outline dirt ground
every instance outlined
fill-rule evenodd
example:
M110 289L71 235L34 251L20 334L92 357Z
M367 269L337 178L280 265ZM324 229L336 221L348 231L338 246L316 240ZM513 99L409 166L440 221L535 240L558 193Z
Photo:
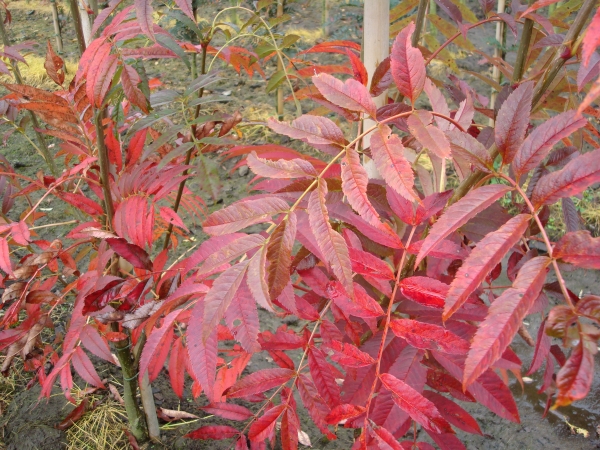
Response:
M519 383L513 377L509 380L521 415L521 424L514 424L499 418L479 405L462 404L478 421L485 436L458 434L469 449L482 450L526 449L533 450L586 449L600 448L597 429L600 424L600 376L596 379L591 393L587 399L572 406L549 414L546 419L541 419L546 397L536 395L541 382L537 374L523 392ZM67 435L54 427L71 409L60 393L38 403L39 386L17 393L8 405L1 405L0 423L3 427L3 445L9 449L59 449L67 446ZM183 435L201 425L227 423L205 415L199 408L204 400L193 401L189 391L180 401L172 391L164 373L152 384L157 406L187 411L199 415L201 419L185 424L169 424L163 428L164 444L155 448L184 449L227 449L232 445L229 441L207 442L184 439ZM255 75L252 79L227 71L225 80L214 88L215 92L231 92L231 102L226 106L231 112L238 108L247 121L261 121L275 114L275 95L265 93L266 81ZM18 0L9 4L14 24L8 29L14 42L33 41L43 44L54 35L49 6L46 2ZM321 27L321 0L297 0L288 7L292 19L284 28L301 36L300 47L305 48L326 38ZM329 0L328 23L329 39L348 39L360 42L361 6L358 1ZM210 212L247 195L247 183L253 176L241 170L230 171L237 161L216 161L223 186L221 192L215 200L204 194ZM0 150L20 174L33 176L44 163L22 136L15 132ZM146 65L149 75L159 77L167 88L177 88L190 77L180 61L150 61ZM352 444L352 430L339 429L337 441L327 442L312 424L305 411L301 409L302 429L308 434L314 449L349 449ZM598 293L599 274L589 271L576 271L566 275L569 286L576 293ZM75 37L63 2L65 23L63 29L66 59L76 64L78 56ZM61 203L50 198L42 205L47 215L39 224L62 222L69 213ZM451 46L458 67L464 70L481 71L480 58ZM260 125L245 127L245 143L272 142L273 137ZM490 52L494 30L491 26L482 31L471 32L473 43L483 51ZM118 384L119 372L113 367L97 361L100 375ZM518 338L514 346L527 368L531 359L532 350ZM278 318L260 313L261 327L274 330L282 323ZM254 370L273 367L272 362L262 354L252 360L250 368ZM193 239L182 243L182 251L203 240L201 227L192 227ZM215 4L230 4L224 1L206 2L201 6L201 15L208 19L216 10ZM57 227L39 234L46 239L65 235L70 227ZM535 336L540 320L539 315L527 318L528 327ZM433 64L432 75L442 79L447 70L442 64ZM119 440L111 443L111 448L129 448L121 432ZM36 48L27 60L44 57L43 45ZM489 91L487 86L472 77L468 81L483 92ZM295 113L293 102L286 104L286 112L291 119ZM508 32L507 48L514 49L515 39ZM299 330L303 324L289 319L288 326ZM191 180L191 189L200 190L199 180ZM478 2L469 2L469 7L478 12ZM46 83L31 74L30 81ZM24 376L17 387L22 388L27 381ZM590 437L584 437L580 430L586 430ZM507 56L509 62L514 56L514 51ZM255 409L257 405L245 405Z

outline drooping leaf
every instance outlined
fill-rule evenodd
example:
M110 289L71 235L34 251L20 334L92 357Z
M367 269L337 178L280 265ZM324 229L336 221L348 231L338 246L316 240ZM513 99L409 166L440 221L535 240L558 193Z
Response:
M280 368L274 369L265 369L254 372L246 376L237 382L226 391L225 395L229 398L238 398L262 393L275 387L281 386L295 376L294 370Z
M145 113L149 113L148 100L138 86L141 81L140 77L134 67L124 64L121 74L121 81L125 95L131 103L139 108ZM149 7L149 2L142 0L136 0L136 3L147 3Z
M63 84L65 76L64 69L64 61L55 53L49 40L47 42L47 51L46 58L44 63L44 67L48 75L56 84L61 85Z
M391 280L394 278L394 274L388 264L383 261L379 258L368 252L350 247L349 250L349 254L352 265L352 270L358 274L383 280Z
M426 429L435 433L453 433L451 426L441 415L433 403L426 398L407 384L388 373L385 373L380 376L381 381L386 388L391 391L394 402L414 420Z
M525 140L517 152L511 166L517 178L528 172L538 166L541 161L546 157L554 145L564 138L569 136L575 131L587 124L587 120L579 116L576 111L567 111L552 118L536 128Z
M581 334L579 343L575 346L566 362L557 374L556 383L558 390L555 406L566 406L570 404L574 401L584 399L589 392L593 381L594 367L594 356L597 352L597 347L595 339L585 334Z
M428 390L423 392L424 397L431 401L438 409L441 414L450 424L455 426L460 429L469 433L482 435L481 429L475 419L461 407L459 405L445 397L433 391Z
M414 190L414 175L410 164L406 159L404 155L404 147L399 137L393 134L390 128L386 125L381 125L371 136L371 152L377 168L379 172L387 183L392 188L401 196L410 200L418 198Z
M399 92L410 100L413 105L423 89L426 76L425 66L423 57L419 49L413 47L411 43L411 38L415 28L415 24L411 23L398 34L394 42L391 53L391 72Z
M375 119L377 108L365 86L352 78L348 79L344 82L326 73L322 73L312 77L313 83L325 98L332 103L345 109L366 113Z
M71 360L74 368L81 377L88 383L96 387L105 388L104 384L102 382L91 361L80 346L77 346Z
M176 338L170 352L168 370L170 383L174 393L181 399L183 398L184 392L186 358L187 354L183 346L183 341L181 337L180 338Z
M541 178L536 185L531 196L531 200L534 206L538 208L543 205L549 205L554 203L561 198L574 196L580 193L590 186L600 181L600 148L571 160L563 169L546 175Z
M520 270L512 288L508 289L493 302L489 309L487 317L480 325L472 341L471 348L466 359L463 382L464 386L468 386L498 360L512 341L532 305L539 294L546 278L546 270L551 261L548 257L536 257L526 262Z
M204 257L204 261L198 269L198 275L206 275L211 273L220 267L245 254L252 251L264 244L264 239L260 234L246 235L239 233L222 236L218 236L202 244L199 250L191 256L186 267L186 272L196 265L198 260Z
M347 147L345 157L341 164L342 189L352 207L369 223L375 225L380 224L379 215L371 203L367 195L368 175L360 160L360 157L353 147Z
M450 145L444 133L437 127L432 125L433 116L429 111L419 110L409 116L407 120L408 127L411 133L423 147L430 151L439 158L446 158L450 157L451 153Z
M110 362L114 362L114 358L111 354L109 347L106 341L101 337L96 328L89 324L87 324L81 329L80 338L81 342L87 350L98 357Z
M128 243L125 239L119 238L110 238L105 240L115 252L134 266L141 269L152 270L153 264L149 256L145 250L136 245Z
M203 230L207 233L214 236L232 233L254 224L262 223L270 220L273 215L279 214L289 210L289 205L282 199L277 197L265 197L258 199L245 199L237 202L223 209L216 211L209 216L203 224Z
M158 377L163 367L173 342L173 323L179 314L179 309L168 314L164 319L160 328L153 328L143 348L140 360L139 377L141 382L147 370L150 383Z
M339 282L328 283L327 290L327 294L341 310L348 314L356 317L369 318L373 318L383 316L384 312L380 305L371 297L367 293L363 287L358 284L354 284L354 297L350 298Z
M272 232L267 248L267 253L266 257L269 262L267 282L271 299L277 299L290 280L290 272L292 260L291 257L292 248L295 241L297 223L297 219L295 213L291 213L288 217L279 224Z
M308 213L310 226L317 240L317 245L326 259L326 262L342 285L346 293L352 297L354 296L354 290L352 280L352 272L348 249L344 240L340 234L333 229L330 223L329 215L326 204L326 198L328 191L327 184L323 181L319 179L317 189L310 194L308 205Z
M415 263L415 268L421 262L431 249L457 229L463 225L473 217L513 189L499 184L495 185L487 185L471 191L464 197L454 204L450 206L432 227L430 232L422 246Z
M553 257L557 258L581 268L588 269L600 269L600 238L592 238L590 232L585 230L565 234L555 245L553 251Z
M154 25L153 20L153 9L151 3L145 0L135 0L136 17L143 32L149 39L155 40L155 38L153 29Z
M506 254L521 238L528 227L531 216L526 214L521 214L511 219L498 230L487 235L478 244L460 268L450 286L444 309L443 317L445 321L464 304L470 294L474 292L490 272L503 259Z
M411 345L417 348L429 350L436 350L444 353L457 354L465 354L469 348L469 343L465 340L448 330L438 325L430 324L410 319L393 319L390 323L390 327L396 336L406 340Z
M7 240L6 238L0 238L0 269L10 276L14 275L13 274L12 264L9 257L10 253Z
M524 139L529 123L533 94L533 80L522 84L514 90L502 104L496 118L495 137L495 142L501 155L504 164L508 164L512 162Z
M390 68L391 64L389 56L379 64L373 74L371 82L369 91L372 96L376 97L380 95L392 85L393 79Z

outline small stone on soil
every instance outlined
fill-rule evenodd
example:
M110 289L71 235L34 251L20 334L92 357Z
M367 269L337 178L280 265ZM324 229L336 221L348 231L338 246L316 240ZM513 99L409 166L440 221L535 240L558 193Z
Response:
M240 177L244 177L249 173L249 169L248 166L244 165L238 169L238 173Z

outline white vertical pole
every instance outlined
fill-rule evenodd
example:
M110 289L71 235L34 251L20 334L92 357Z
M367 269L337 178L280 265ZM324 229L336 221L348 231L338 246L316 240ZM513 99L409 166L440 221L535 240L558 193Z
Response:
M370 83L376 68L389 54L389 22L390 0L365 0L364 4L363 51L363 61L369 76ZM370 178L381 178L373 162L365 157L364 165ZM387 92L385 92L374 99L377 106L385 106L387 99ZM367 129L375 125L375 122L366 118L363 122L363 129ZM363 140L363 148L370 146L370 136L366 136Z
M81 2L78 2L82 29L86 46L86 47L90 45L91 39L91 28L90 19L85 5Z

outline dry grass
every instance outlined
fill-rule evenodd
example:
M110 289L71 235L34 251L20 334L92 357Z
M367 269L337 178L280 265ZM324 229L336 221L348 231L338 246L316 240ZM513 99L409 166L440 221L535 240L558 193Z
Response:
M25 375L22 369L22 362L15 360L12 367L7 376L0 375L0 417L4 416L8 407L19 390L22 390L29 380ZM6 447L4 441L4 429L3 426L0 430L0 450L4 449ZM0 358L0 366L4 361L5 357L3 354Z
M19 69L23 77L24 83L31 86L52 90L59 88L48 76L44 67L45 57L40 56L33 54L29 54L24 56L28 64L19 63ZM73 62L69 60L65 60L67 71L64 85L67 86L74 76L77 70L77 63ZM2 75L0 80L4 82L14 82L12 76Z
M105 396L92 396L87 397L91 405L98 401L97 407L86 413L70 428L66 431L67 441L67 450L95 450L99 449L108 450L121 450L129 448L128 440L124 431L127 419L125 409L120 403Z

